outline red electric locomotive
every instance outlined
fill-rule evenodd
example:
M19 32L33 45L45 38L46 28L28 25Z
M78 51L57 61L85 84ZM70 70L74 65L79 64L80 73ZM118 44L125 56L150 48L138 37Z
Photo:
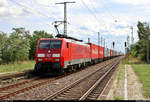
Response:
M71 69L87 65L91 60L90 57L90 47L89 45L75 39L57 38L41 38L38 43L36 51L36 59L35 70L38 71L54 72L58 71L59 72L63 72L68 69Z
M37 46L36 53L36 57L35 55L36 60L35 69L36 71L53 72L63 73L64 71L73 70L80 67L85 66L92 63L93 64L97 63L101 61L109 59L117 56L117 52L113 50L106 48L90 43L85 44L80 40L70 37L62 35L58 35L57 38L40 38L40 39Z

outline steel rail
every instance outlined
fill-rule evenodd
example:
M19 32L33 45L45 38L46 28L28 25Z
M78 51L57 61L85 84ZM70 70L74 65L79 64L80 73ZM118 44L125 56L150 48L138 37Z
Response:
M34 81L36 81L40 78L33 78L35 79L28 80L21 82L10 85L3 87L0 88L0 91L3 91L11 89L15 87L16 87L26 84L30 83Z
M118 62L112 66L111 67L99 80L97 80L95 84L82 96L79 100L85 100L88 96L96 87L97 86L98 86L101 81L109 74L114 67L117 67L115 66L119 63Z
M113 74L106 84L104 88L102 90L100 94L97 98L98 101L100 99L105 96L104 95L104 93L106 97L106 94L109 94L105 92L107 90L111 83L115 75L114 75L118 69L120 67L118 66L114 72L113 73Z
M33 71L34 70L28 70L24 72L20 72L8 74L0 75L0 79L1 81L4 80L10 79L16 77L24 76L29 73Z
M3 100L11 97L16 95L17 94L22 93L28 90L32 89L36 87L39 87L40 86L48 83L60 78L64 76L61 76L54 78L46 80L47 81L37 83L37 84L32 85L18 90L2 96L0 96L0 100Z
M85 76L86 77L81 78L69 85L60 90L49 96L43 99L43 100L47 100L55 98L56 96L65 91L68 89L72 88L74 86L82 81L86 79L90 76L92 75L103 68L110 65L111 63L112 65L111 61L109 64L106 64L102 66L100 66L100 68L92 73ZM115 62L114 60L113 62Z

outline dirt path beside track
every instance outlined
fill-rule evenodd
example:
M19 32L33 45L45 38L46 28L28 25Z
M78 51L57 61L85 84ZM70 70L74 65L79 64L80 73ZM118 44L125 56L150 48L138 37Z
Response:
M143 85L142 85L138 79L138 77L135 73L132 67L130 66L132 65L128 65L126 64L121 70L121 71L116 72L119 73L119 79L118 76L114 80L108 95L107 96L107 100L148 100L141 94L143 93L142 90ZM126 72L126 77L125 75Z

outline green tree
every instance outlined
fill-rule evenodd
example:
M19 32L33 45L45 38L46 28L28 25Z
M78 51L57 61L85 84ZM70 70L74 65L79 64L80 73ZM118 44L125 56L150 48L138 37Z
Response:
M29 57L30 59L34 59L35 57L36 49L38 42L40 38L53 38L52 34L50 34L44 31L34 31L33 34L30 45L31 47L30 51L29 54L30 52Z
M138 34L139 40L134 44L131 46L132 52L131 50L131 55L134 57L139 57L141 60L146 61L146 53L147 55L146 50L147 52L146 45L147 35L149 30L148 25L148 23L144 22L143 23L139 21L138 22L137 26L138 30L138 32L137 30Z
M10 32L10 36L7 37L7 34L3 32L0 32L0 64L5 63L13 62L17 61L21 61L30 59L34 59L37 45L39 39L42 38L52 38L54 37L50 34L44 31L34 31L33 35L31 36L29 31L25 30L25 28L14 28L11 30L13 30L11 34Z
M8 63L9 62L21 61L26 60L29 58L30 42L30 40L27 36L29 35L29 31L26 31L25 28L13 28L13 31L10 35L7 41L7 45L5 49L5 51L3 55L3 60Z
M7 42L8 38L6 33L2 32L0 32L0 64L3 63L3 57L7 44Z
M143 22L138 21L137 28L138 26L138 34L139 40L144 39L145 39L146 33L147 33L147 29L144 27L148 24L146 22L142 23Z

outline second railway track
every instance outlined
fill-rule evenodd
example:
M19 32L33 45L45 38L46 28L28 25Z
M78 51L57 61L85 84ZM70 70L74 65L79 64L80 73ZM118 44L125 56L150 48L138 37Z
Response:
M88 100L92 99L96 100L100 94L110 76L112 75L115 70L116 66L118 65L120 60L116 60L114 61L108 65L107 66L103 66L103 68L98 69L98 70L88 75L83 78L82 78L67 86L61 90L57 92L52 95L47 97L44 99L42 100Z
M36 87L38 87L45 84L57 79L62 77L64 76L60 76L58 77L47 79L41 80L41 78L36 78L29 80L28 80L14 84L10 85L0 88L0 100L8 99L9 98L16 95L17 94L23 93L24 92L28 90L30 90Z
M0 75L0 87L4 87L6 85L14 83L18 81L30 78L35 77L33 76L34 70L28 70L24 72L20 72L8 74Z

